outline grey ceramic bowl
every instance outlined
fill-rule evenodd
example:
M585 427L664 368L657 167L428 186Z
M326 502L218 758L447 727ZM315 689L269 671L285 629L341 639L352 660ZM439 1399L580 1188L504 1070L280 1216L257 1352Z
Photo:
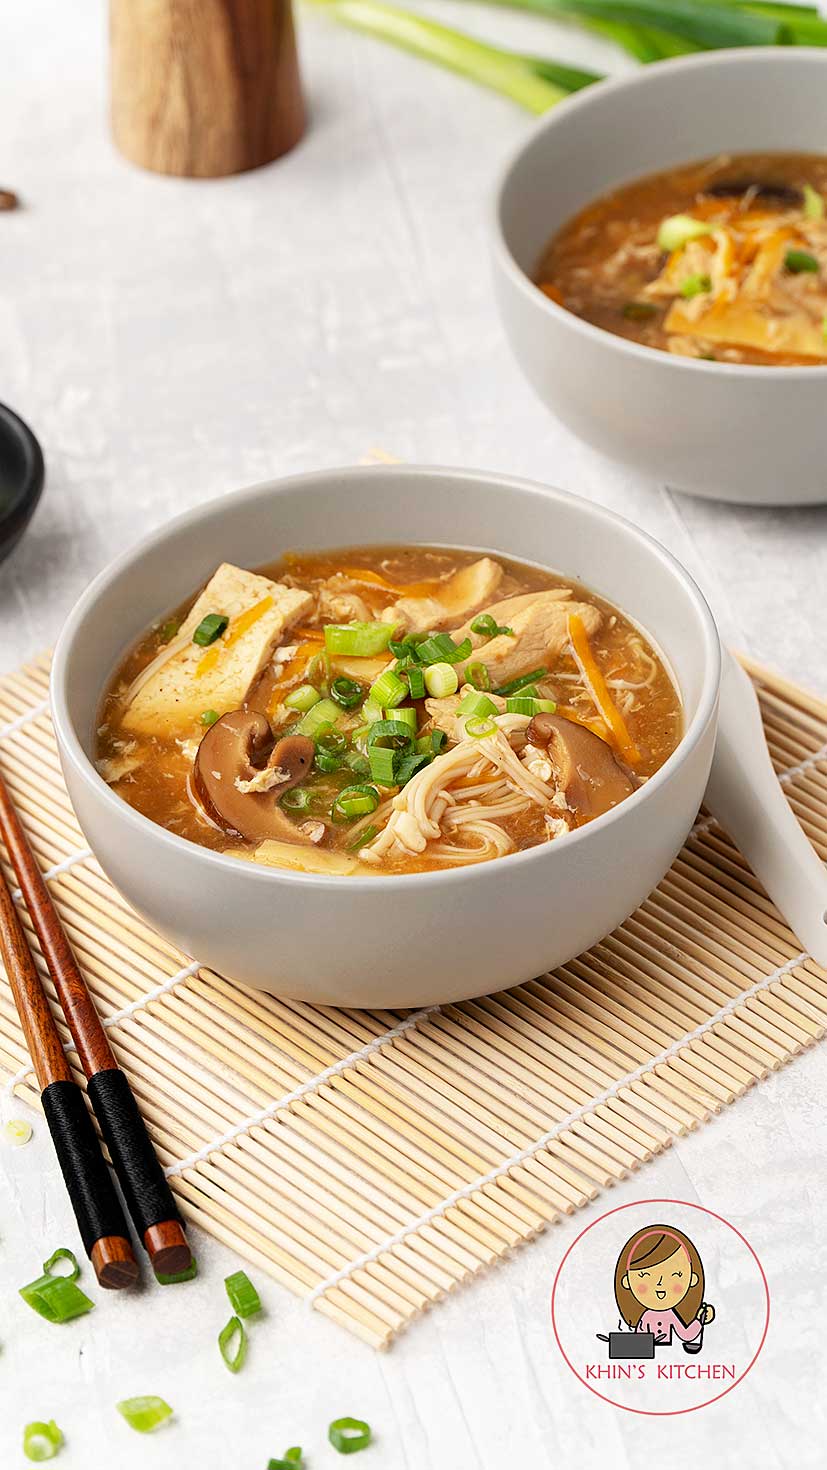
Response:
M117 887L150 923L189 954L248 985L315 1002L393 1008L468 998L526 980L584 950L621 922L657 884L680 848L701 801L713 752L720 671L720 644L710 611L690 577L667 552L639 530L601 508L556 490L508 478L443 469L375 467L323 472L257 486L212 502L172 522L116 561L94 581L70 614L55 652L52 679L53 716L69 792L89 844ZM159 614L178 603L225 558L252 567L289 550L413 541L478 548L532 561L581 579L623 609L656 639L673 669L686 707L686 733L678 748L656 775L621 806L558 842L464 869L425 874L331 878L260 867L210 851L160 828L126 804L102 781L91 759L100 694L121 655Z
M805 48L762 48L710 53L648 66L630 76L584 90L539 121L509 161L495 191L493 230L494 282L506 333L519 364L544 403L583 440L648 477L695 495L769 505L827 501L827 473L824 466L824 407L827 396L827 367L758 367L688 359L636 344L587 323L545 297L531 281L547 239L589 201L638 176L718 153L770 151L823 152L827 146L824 105L827 88L827 50Z

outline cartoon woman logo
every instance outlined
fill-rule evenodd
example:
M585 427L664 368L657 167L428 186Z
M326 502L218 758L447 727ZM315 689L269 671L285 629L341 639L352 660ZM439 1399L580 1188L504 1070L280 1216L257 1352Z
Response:
M676 1227L654 1224L636 1231L626 1242L617 1259L614 1281L615 1297L623 1320L634 1333L650 1334L653 1347L672 1345L673 1337L681 1340L685 1353L698 1354L702 1348L705 1327L715 1319L715 1307L704 1301L705 1283L704 1268L697 1248L687 1235Z

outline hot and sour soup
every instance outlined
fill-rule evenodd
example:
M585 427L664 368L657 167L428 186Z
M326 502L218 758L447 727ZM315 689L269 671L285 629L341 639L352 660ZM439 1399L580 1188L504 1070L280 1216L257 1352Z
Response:
M147 632L120 665L101 704L96 755L101 775L136 809L174 833L216 850L299 871L368 875L454 868L559 839L626 798L662 765L683 733L680 699L657 651L622 613L574 581L509 559L462 550L418 546L353 548L320 554L290 554L256 573L224 563L199 593Z

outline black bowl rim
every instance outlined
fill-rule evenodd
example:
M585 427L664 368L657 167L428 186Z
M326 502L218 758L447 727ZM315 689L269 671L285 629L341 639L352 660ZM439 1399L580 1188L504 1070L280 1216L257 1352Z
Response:
M45 482L45 464L41 445L33 432L21 417L7 405L0 401L0 440L13 438L22 450L25 467L24 476L13 490L10 503L5 510L0 509L0 544L11 542L22 532L38 504Z

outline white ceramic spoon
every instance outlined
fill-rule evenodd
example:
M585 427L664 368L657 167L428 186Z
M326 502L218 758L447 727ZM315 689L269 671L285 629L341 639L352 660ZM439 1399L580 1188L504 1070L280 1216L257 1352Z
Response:
M724 650L717 744L705 800L707 806L728 832L801 943L817 962L827 967L827 871L796 820L772 766L763 731L759 705L749 677L732 656Z

